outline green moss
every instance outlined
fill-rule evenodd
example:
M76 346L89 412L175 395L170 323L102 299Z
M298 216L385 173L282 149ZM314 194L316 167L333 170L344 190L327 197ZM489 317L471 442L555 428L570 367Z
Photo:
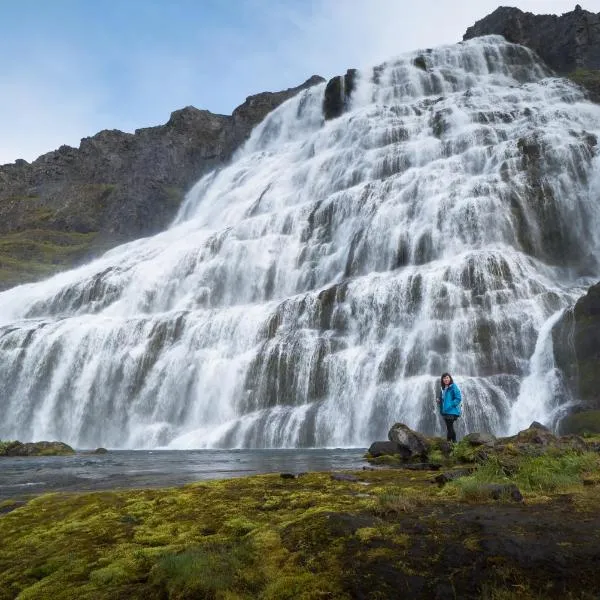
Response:
M86 255L90 250L96 237L96 233L84 233L64 232L36 229L21 231L2 235L0 239L0 289L43 278L72 265L78 258Z
M590 92L591 99L597 102L600 101L600 70L580 68L567 75L568 78L585 88Z
M171 186L164 186L163 188L166 194L168 204L176 208L180 206L183 201L185 194L182 188Z
M63 598L106 599L228 598L245 599L390 598L401 589L406 597L453 597L445 586L451 580L456 597L472 598L489 597L505 582L510 590L524 581L534 598L556 574L551 559L524 565L526 533L538 549L539 520L544 518L544 531L555 537L568 568L560 572L588 589L597 589L600 579L596 569L585 570L581 544L589 543L590 552L597 552L597 539L580 533L594 531L600 511L600 499L595 488L582 482L600 476L597 453L567 451L532 457L519 453L516 444L513 450L479 462L475 473L441 488L432 484L434 472L383 468L357 472L358 481L336 481L327 473L313 473L286 480L276 474L201 483L170 489L45 495L16 506L14 502L0 504L0 600L22 598L59 600ZM527 505L498 511L479 491L486 482L516 483L527 495ZM569 505L549 497L567 490L572 498ZM468 443L455 445L455 458L465 458ZM481 516L485 517L485 534L497 544L482 544ZM579 553L572 559L565 549L576 543ZM506 580L496 579L499 567L506 568ZM536 502L544 503L539 513L532 513ZM512 561L510 551L522 552ZM551 589L546 598L558 597ZM547 526L552 517L557 527Z

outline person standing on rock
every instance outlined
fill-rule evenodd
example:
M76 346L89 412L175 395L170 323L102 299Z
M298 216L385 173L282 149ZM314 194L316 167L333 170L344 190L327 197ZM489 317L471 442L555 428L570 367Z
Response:
M440 412L446 424L447 430L447 441L456 442L456 434L454 430L454 423L461 414L461 406L462 398L460 390L453 380L449 373L443 373L441 377L441 388L438 401Z

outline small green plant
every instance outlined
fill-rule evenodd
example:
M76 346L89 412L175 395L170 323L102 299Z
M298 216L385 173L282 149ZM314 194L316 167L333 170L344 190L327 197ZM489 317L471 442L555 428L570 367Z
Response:
M375 514L382 516L411 512L415 509L416 505L415 499L403 493L389 491L391 492L385 492L377 496L377 504L374 509Z
M519 467L514 477L514 482L523 490L544 492L555 491L567 488L580 483L582 474L598 467L599 458L597 454L589 452L579 454L571 451L557 457L545 455L537 457L526 457L520 462Z
M224 592L236 589L247 592L260 587L262 583L256 569L251 568L255 562L251 546L246 540L234 544L228 543L215 543L186 550L178 554L169 554L163 557L152 570L151 579L154 585L167 591L169 598L211 598L220 597Z
M19 442L13 441L6 441L0 440L0 456L5 456L7 453L14 445L18 443Z
M467 441L463 440L454 445L450 457L454 461L460 463L472 463L478 461L478 453L480 449L478 446L474 446Z

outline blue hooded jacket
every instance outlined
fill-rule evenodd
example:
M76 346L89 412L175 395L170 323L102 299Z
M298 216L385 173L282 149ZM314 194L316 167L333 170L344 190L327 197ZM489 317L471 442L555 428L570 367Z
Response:
M440 411L442 415L457 416L461 416L461 403L462 399L460 390L456 384L451 383L448 387L440 391Z

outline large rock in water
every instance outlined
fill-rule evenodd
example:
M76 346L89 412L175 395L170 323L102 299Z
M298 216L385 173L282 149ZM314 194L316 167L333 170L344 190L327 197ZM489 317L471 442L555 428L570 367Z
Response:
M0 167L0 234L3 243L0 253L0 290L27 281L31 281L90 258L115 245L157 232L165 228L173 218L186 192L204 173L228 161L233 153L249 136L252 129L273 109L301 91L324 81L321 77L313 76L300 86L273 93L267 92L251 96L229 116L216 114L190 106L173 112L165 125L140 129L131 134L115 130L106 130L82 140L79 148L63 146L40 157L31 163L21 160Z
M581 402L584 408L600 410L600 282L590 288L587 293L577 301L573 310L566 313L553 329L553 342L556 364L561 370L565 377L565 383L572 396Z
M574 80L588 89L591 100L600 101L600 15L584 10L578 4L573 11L560 15L540 15L524 12L517 8L501 7L469 27L463 37L464 40L485 35L496 34L504 36L508 41L526 46L533 50L553 69L559 74L572 76Z
M75 454L74 448L62 442L54 441L50 442L46 441L24 443L17 441L0 443L0 456L14 457L18 456L22 457L27 456L61 456Z

